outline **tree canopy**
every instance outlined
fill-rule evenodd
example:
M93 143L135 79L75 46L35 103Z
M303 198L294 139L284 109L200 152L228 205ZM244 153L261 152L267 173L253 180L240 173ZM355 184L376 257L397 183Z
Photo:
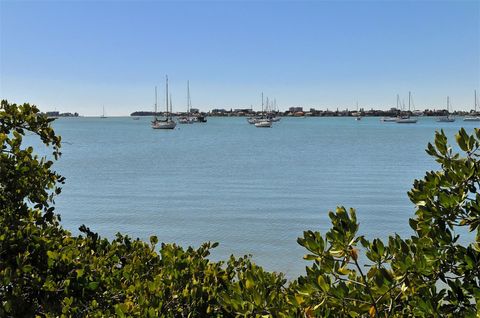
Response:
M0 317L103 317L107 316L132 317L427 317L476 317L480 311L480 128L469 133L462 128L455 137L460 153L453 151L443 131L436 132L434 141L425 151L439 163L439 171L427 171L423 179L415 180L409 196L417 210L408 223L415 233L409 239L394 235L385 240L377 239L369 240L358 234L359 226L354 209L339 207L329 213L332 225L328 232L305 231L297 242L308 251L304 258L310 262L304 275L289 281L280 273L266 271L252 262L249 257L231 257L226 261L214 262L208 259L210 250L219 244L208 242L197 248L183 248L175 244L160 244L154 235L148 243L119 234L112 240L102 238L84 225L80 226L81 235L76 236L61 227L59 215L55 213L55 197L60 194L65 179L53 170L53 162L60 157L61 139L51 127L51 120L41 114L35 106L11 104L2 100L0 111ZM24 145L23 138L27 133L37 136L51 151L51 155L41 157L29 146ZM468 231L473 234L460 240L460 235Z

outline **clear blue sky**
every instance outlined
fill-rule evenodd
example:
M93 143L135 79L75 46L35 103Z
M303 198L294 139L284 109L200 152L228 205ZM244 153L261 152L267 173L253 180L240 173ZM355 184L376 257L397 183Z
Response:
M243 2L223 1L212 2L104 1L0 1L1 20L0 97L18 103L27 101L38 105L42 110L77 111L83 115L99 115L104 105L108 115L126 115L135 110L152 110L154 100L154 85L159 86L159 104L163 106L165 73L169 75L173 97L174 110L184 110L186 106L186 80L190 80L193 106L201 109L249 107L260 108L260 93L276 98L281 110L295 105L320 109L353 108L357 99L361 107L388 108L395 105L397 93L406 99L411 89L416 108L430 108L444 106L448 94L455 110L473 108L473 89L480 89L480 1L397 1Z

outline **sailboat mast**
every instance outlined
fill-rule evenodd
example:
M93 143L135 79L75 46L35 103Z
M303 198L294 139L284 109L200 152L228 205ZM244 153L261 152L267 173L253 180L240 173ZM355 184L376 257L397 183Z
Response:
M475 91L474 89L474 110L476 114L477 99L476 89Z
M155 104L154 115L155 120L157 116L157 86L155 86Z
M447 96L447 114L449 111L449 96Z
M396 107L398 111L400 102L399 94L397 94L397 102L396 100L397 104L397 107Z
M167 117L168 115L168 111L169 101L168 86L168 75L166 75L166 105Z
M169 119L173 111L172 102L172 97L170 93L170 110L168 114L169 115L168 117ZM167 110L168 112L168 107Z
M190 99L189 83L189 81L187 81L187 115L189 115L190 111L191 104Z
M261 107L262 105L262 109L261 112L262 110L262 114L263 116L263 112L264 100L263 91L261 95L262 97L262 103Z
M409 106L408 110L410 111L411 97L411 93L409 90L409 99L408 104Z

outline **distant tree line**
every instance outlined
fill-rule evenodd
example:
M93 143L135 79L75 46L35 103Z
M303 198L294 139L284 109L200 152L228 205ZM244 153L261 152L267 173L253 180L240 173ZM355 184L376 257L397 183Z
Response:
M71 113L70 112L62 113L58 111L50 111L45 113L45 115L48 117L77 117L80 115L77 112Z
M434 117L445 116L449 114L461 116L472 114L475 112L468 112L457 111L450 113L445 109L417 111L401 111L397 109L383 110L376 110L372 109L368 110L363 109L357 110L319 110L312 108L304 111L302 107L295 107L296 111L289 110L285 111L273 111L268 113L278 116L283 116L287 117L292 116L328 117L350 117L359 115L363 116L380 117L395 117L403 114L413 116L430 116ZM257 116L267 113L268 112L257 111L250 109L232 109L228 110L222 109L214 109L206 113L201 112L202 115L206 115L214 117L234 117ZM132 116L154 116L156 113L149 111L135 111L129 115ZM185 115L185 112L178 112L177 115ZM157 115L162 115L164 112L158 112Z

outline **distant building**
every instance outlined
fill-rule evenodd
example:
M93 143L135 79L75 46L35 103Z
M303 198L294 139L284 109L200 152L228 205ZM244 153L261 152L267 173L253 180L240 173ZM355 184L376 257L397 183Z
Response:
M199 109L195 108L190 108L190 112L193 113L199 113Z
M234 112L238 113L239 112L248 113L252 110L249 108L246 108L242 109L234 109Z
M290 107L289 110L289 112L293 113L302 112L303 112L303 107Z

